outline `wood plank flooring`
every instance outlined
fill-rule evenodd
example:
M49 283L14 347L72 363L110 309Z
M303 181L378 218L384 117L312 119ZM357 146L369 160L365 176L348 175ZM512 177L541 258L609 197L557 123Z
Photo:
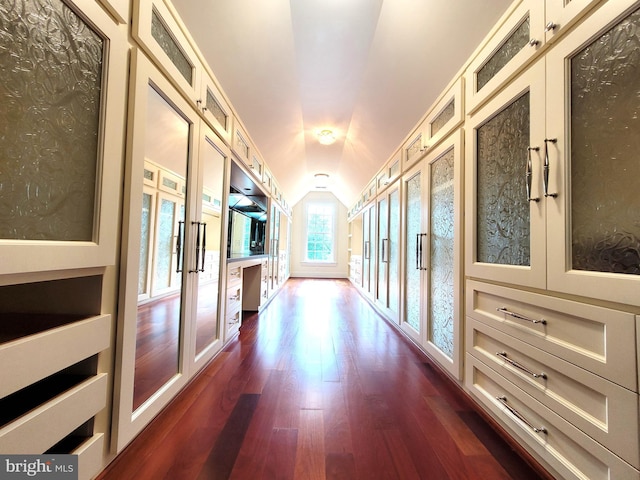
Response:
M191 479L213 480L232 479L423 479L531 480L543 478L515 453L474 409L468 399L432 365L425 355L405 340L395 329L377 315L349 282L342 280L290 279L266 309L245 318L239 335L100 475L100 480Z

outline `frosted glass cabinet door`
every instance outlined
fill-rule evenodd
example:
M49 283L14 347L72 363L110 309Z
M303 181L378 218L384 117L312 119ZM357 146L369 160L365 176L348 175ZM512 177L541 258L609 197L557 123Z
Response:
M548 148L549 180L549 196L547 206L549 225L547 240L549 247L549 288L590 297L607 299L633 305L640 305L640 153L640 126L637 121L640 110L640 1L619 1L606 3L563 39L548 55L548 104L547 136L556 140Z
M423 343L422 333L424 328L423 293L425 280L423 273L426 269L425 240L426 232L423 207L426 203L425 192L426 188L424 184L425 180L421 162L403 177L404 206L406 222L405 226L404 285L404 311L401 326L405 332L421 344Z
M460 326L462 321L461 252L461 164L462 132L458 131L436 149L428 154L425 161L428 166L429 184L428 218L429 222L428 249L427 315L426 348L433 357L457 378L461 378L460 361L461 351Z
M471 117L466 130L467 193L466 197L467 273L471 276L545 288L545 216L541 177L541 154L544 143L544 64L537 63Z
M377 202L378 206L377 210L378 220L378 231L377 240L378 244L377 253L377 274L376 301L385 310L388 305L388 266L389 260L388 256L389 252L389 226L388 217L389 213L388 202L388 198L384 196Z
M120 190L119 181L122 169L123 128L127 71L126 36L93 0L68 2L61 0L15 0L0 8L0 51L4 51L0 79L3 90L3 105L0 111L0 245L3 259L0 273L18 273L111 265L115 263Z

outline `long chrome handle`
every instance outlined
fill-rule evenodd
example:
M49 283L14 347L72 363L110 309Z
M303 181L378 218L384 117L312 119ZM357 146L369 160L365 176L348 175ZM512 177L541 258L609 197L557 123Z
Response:
M200 224L203 226L203 232L201 242L202 262L200 270L200 272L204 272L205 271L205 267L206 245L206 240L207 224L208 223L204 222Z
M532 164L531 151L539 151L539 147L528 147L528 157L526 165L526 170L525 174L526 180L526 187L527 201L531 202L532 201L537 202L540 200L539 197L533 198L531 197L532 175Z
M381 240L381 261L384 263L389 263L389 259L388 244L389 239L385 238Z
M540 427L535 427L520 413L516 409L509 405L506 396L497 396L496 399L513 415L522 422L528 427L536 433L548 434L548 431L544 426Z
M420 256L421 248L421 234L417 233L419 234L416 234L416 269L419 270L421 269L421 254Z
M196 242L195 253L196 251L195 260L195 268L189 271L189 273L197 273L199 270L201 245L200 244L201 240L200 235L200 227L201 223L193 221L190 223L197 226L196 237Z
M424 263L426 264L426 266L422 266L422 259L424 258L424 254L423 243L424 238L428 237L428 235L427 233L423 233L422 235L421 233L421 262L422 270L429 270L430 266L428 261ZM427 256L427 260L429 260L429 256Z
M540 323L541 324L546 325L547 321L543 319L538 320L536 319L532 319L530 318L514 312L509 311L506 307L501 307L496 309L497 311L518 319L530 322L536 324Z
M550 166L548 150L548 143L550 142L554 144L557 142L557 138L549 138L551 139L544 138L545 146L544 157L543 176L544 197L551 197L555 198L559 195L556 193L548 193L549 179Z
M503 359L512 366L528 374L534 378L538 378L547 379L546 373L542 372L538 374L532 371L526 367L513 360L509 358L507 352L496 352L496 355Z
M181 262L182 258L182 246L184 227L184 221L178 221L178 231L176 243L176 273L182 272Z
M370 250L369 246L370 242L369 241L365 241L364 244L364 257L365 259L369 259L370 257Z

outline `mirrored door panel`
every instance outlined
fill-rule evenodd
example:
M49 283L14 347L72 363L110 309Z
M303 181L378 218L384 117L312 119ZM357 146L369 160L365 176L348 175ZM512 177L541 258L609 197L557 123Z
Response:
M143 194L143 219L141 227L139 284L151 274L151 285L150 294L138 302L133 410L137 409L179 371L179 344L183 297L183 282L185 242L185 200L191 124L156 89L153 85L149 84L147 98L147 118L145 138L145 161L157 167L157 176L155 209L150 206L150 187ZM154 234L150 235L150 224L154 225ZM139 182L144 184L144 178L139 178Z
M196 231L194 263L190 266L190 272L196 273L195 300L195 329L196 333L195 348L196 356L200 354L204 349L219 339L219 291L222 222L221 213L225 166L227 158L218 145L214 135L205 135L199 153L202 176L201 202L198 220L192 226Z

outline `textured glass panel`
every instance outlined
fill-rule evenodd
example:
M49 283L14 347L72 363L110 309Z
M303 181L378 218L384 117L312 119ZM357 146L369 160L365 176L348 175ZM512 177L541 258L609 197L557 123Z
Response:
M209 112L211 112L214 117L222 126L226 131L227 125L227 115L219 104L214 96L211 91L207 88L206 106Z
M172 35L167 28L159 15L154 9L152 13L151 33L153 37L158 43L162 50L166 53L170 60L190 85L193 85L193 68L191 64Z
M530 211L526 193L525 172L529 142L529 94L526 93L477 130L477 261L487 263L515 265L525 266L530 264Z
M391 165L390 169L389 174L391 178L396 177L400 172L400 161L396 161L395 163Z
M236 140L235 144L238 151L244 158L248 158L249 156L249 148L247 144L240 134L236 131Z
M178 183L166 177L163 177L162 182L163 185L173 190L178 190Z
M388 266L389 270L389 309L395 313L399 313L399 276L398 278L399 256L400 208L400 202L399 191L396 190L389 195L389 206L390 210L389 225L389 262Z
M384 198L378 202L378 230L379 234L378 243L378 289L377 293L378 299L382 305L387 306L387 267L388 269L387 257L388 251L382 251L388 248L388 223L387 219L388 215L388 200Z
M430 325L429 332L429 340L449 357L453 357L454 286L454 150L451 149L432 164L431 180L430 242L430 287L429 310Z
M363 257L362 261L363 263L363 274L362 278L364 290L368 290L369 282L369 272L370 258L369 260L370 252L370 231L369 210L363 212Z
M138 295L148 293L148 271L150 248L151 204L152 196L145 193L143 195L141 224L141 238L140 251L139 268L138 291Z
M0 85L2 105L0 109L0 238L32 240L93 241L95 205L96 201L97 161L104 41L60 0L15 0L0 3Z
M407 245L406 254L406 289L405 293L406 307L406 322L418 331L420 330L421 277L421 271L417 268L417 261L418 235L422 230L421 173L410 179L407 183L406 204L406 219L407 223L406 232L407 236L406 241Z
M155 256L155 266L154 285L156 289L161 289L168 288L171 283L171 274L173 250L173 241L176 203L162 198L160 205Z
M505 41L501 46L478 71L476 80L477 84L476 91L480 91L514 56L530 41L530 22L528 16L523 22Z
M435 135L446 123L454 117L455 111L455 99L452 99L438 116L437 115L431 123L431 136Z
M640 67L640 10L637 10L571 59L571 140L572 256L574 269L640 275Z
M154 172L150 170L146 169L144 169L144 177L145 179L153 181L154 179Z

